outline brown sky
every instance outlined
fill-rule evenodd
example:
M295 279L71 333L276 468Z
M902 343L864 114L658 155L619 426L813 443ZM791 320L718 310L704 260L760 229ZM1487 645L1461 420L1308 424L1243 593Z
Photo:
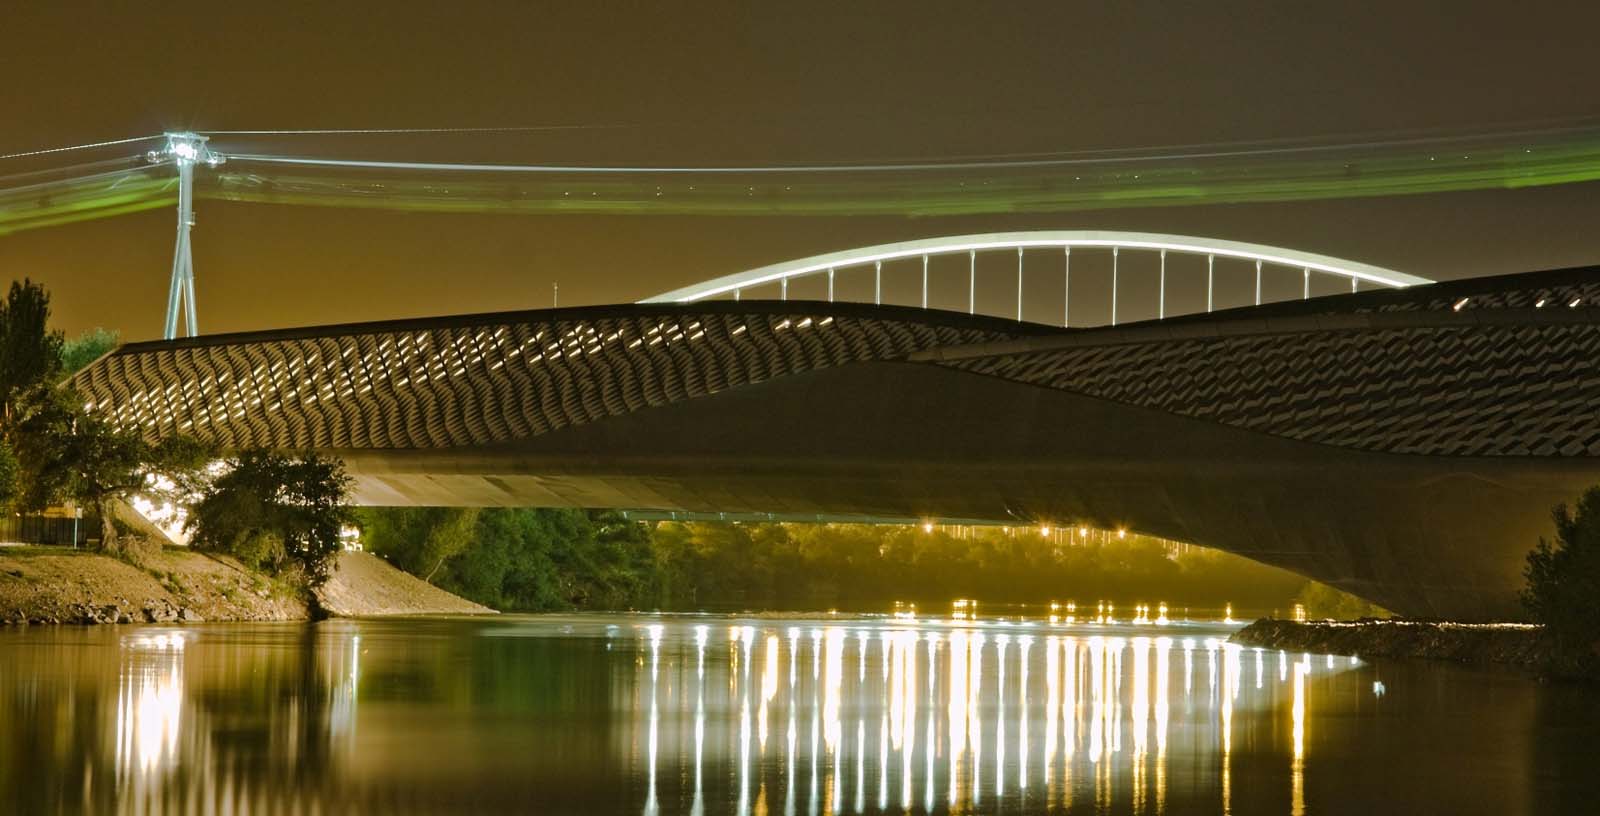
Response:
M486 142L307 139L307 152L557 162L702 163L937 156L1183 144L1435 128L1474 130L1513 122L1600 115L1600 67L1594 47L1600 4L1212 3L1181 4L853 3L830 8L812 3L451 3L390 1L382 4L215 3L168 12L151 3L27 3L6 8L0 31L0 153L176 129L447 127L584 123L627 127ZM625 301L754 265L881 241L995 229L1125 228L1250 240L1333 254L1440 279L1600 262L1600 190L1591 184L1511 192L1456 193L1389 199L935 219L851 218L416 215L205 202L195 237L201 329L208 332L548 305L551 280L560 280L564 304ZM103 324L142 340L160 332L172 241L172 213L159 212L0 237L0 273L43 280L55 293L59 322L68 332Z

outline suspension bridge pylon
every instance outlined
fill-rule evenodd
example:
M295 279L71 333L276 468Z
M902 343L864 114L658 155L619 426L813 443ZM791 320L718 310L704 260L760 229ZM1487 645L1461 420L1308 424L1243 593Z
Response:
M165 147L149 154L149 159L154 162L172 161L178 172L178 208L177 231L163 338L169 340L176 339L180 312L184 314L187 334L192 337L198 334L195 297L194 270L191 246L191 232L194 225L193 193L195 166L201 163L213 168L223 163L224 158L208 148L208 137L188 132L167 133Z

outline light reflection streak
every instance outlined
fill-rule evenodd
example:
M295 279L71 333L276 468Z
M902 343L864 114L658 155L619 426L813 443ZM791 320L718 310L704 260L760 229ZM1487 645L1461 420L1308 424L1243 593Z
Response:
M1132 683L1133 753L1131 759L1132 783L1132 805L1135 813L1143 813L1146 784L1146 769L1150 707L1149 693L1151 680L1149 668L1150 643L1148 638L1136 637L1131 640L1133 678Z
M969 646L972 652L968 662L972 673L969 684L966 716L968 736L967 743L970 754L971 802L975 807L980 801L980 779L982 731L979 715L979 697L981 692L983 665L982 654L986 636L981 632L975 632L969 638Z
M935 756L937 751L935 718L936 714L937 662L941 638L937 632L931 632L927 634L928 654L928 700L926 722L926 736L924 744L925 768L924 810L931 812L934 807L935 789L934 785L935 769Z
M1303 816L1305 811L1304 798L1305 711L1306 703L1306 677L1311 671L1309 659L1296 665L1294 673L1292 714L1293 732L1293 758L1291 768L1291 816Z
M118 782L142 793L152 787L158 775L176 769L178 737L182 721L184 687L183 664L186 639L182 632L152 636L141 634L123 638L124 655L119 687L116 723L116 749Z
M1105 720L1108 714L1109 702L1104 699L1106 693L1105 642L1100 636L1089 639L1090 677L1090 684L1093 691L1088 754L1091 763L1098 763L1102 754L1103 747L1108 740L1106 733Z
M811 632L813 662L813 681L820 679L822 652L821 646L823 635L823 630L814 628Z
M879 732L879 755L880 759L878 797L878 807L880 811L888 809L888 776L889 749L888 740L889 728L888 713L881 714Z
M881 811L964 812L1000 807L1163 813L1168 809L1172 734L1182 734L1181 751L1209 757L1222 812L1234 811L1232 769L1235 724L1248 736L1259 733L1253 722L1273 711L1261 702L1293 696L1293 706L1276 708L1278 722L1292 719L1291 794L1291 813L1303 814L1309 674L1326 658L1279 653L1280 671L1268 671L1264 650L1255 652L1255 684L1247 685L1242 648L1217 638L1173 638L1130 627L1085 637L1042 632L1032 637L979 621L945 625L927 632L897 623L873 629L832 626L812 629L813 655L804 655L801 629L768 629L733 626L728 661L707 661L707 626L694 627L693 792L681 788L687 811L703 816L709 800L741 813L762 813L783 784L785 814ZM674 664L670 647L662 674L663 628L648 625L648 655L638 655L636 747L643 813L650 816L674 809L674 750L688 750L688 718L676 719L673 706L690 706L689 696L676 694ZM123 755L148 757L123 768L157 767L174 750L158 716L133 728L137 713L177 708L180 687L124 706L118 728ZM1184 698L1193 697L1194 654L1204 640L1210 685L1209 703L1181 708L1179 725L1172 720L1178 671L1183 671ZM719 711L728 732L737 754L705 747L706 728L718 728ZM808 658L817 681L806 690L793 681L784 695L783 675ZM177 682L169 668L147 673L154 688ZM867 666L875 640L883 648L881 674ZM810 766L809 803L797 803L802 773ZM811 719L810 744L798 742L799 719ZM350 666L340 665L334 697L344 693ZM771 743L777 715L788 719L783 740ZM1035 770L1042 766L1038 798L1028 798ZM717 786L738 787L737 798L718 799ZM856 648L854 681L846 682L851 648ZM878 713L876 741L866 725ZM986 733L983 721L991 710L997 718ZM846 717L857 721L851 741ZM1173 664L1182 647L1182 669ZM1261 741L1251 739L1253 757Z
M1223 687L1220 692L1221 708L1221 740L1222 746L1221 785L1222 811L1225 816L1232 813L1231 788L1231 744L1233 701L1231 687L1237 683L1236 665L1232 659L1225 659L1224 668ZM1226 647L1213 640L1208 640L1207 647L1212 656L1213 673L1214 675L1217 651Z
M739 803L738 810L741 814L749 812L749 748L751 740L751 718L748 691L743 696L740 703L739 752Z
M1002 634L997 637L997 697L996 714L995 789L996 797L1004 796L1005 736L1005 655L1009 641L1009 636Z
M1030 709L1028 703L1029 663L1029 653L1033 638L1025 635L1019 638L1019 658L1018 759L1019 790L1025 791L1028 786L1029 735L1028 730Z
M660 654L660 645L663 628L661 624L653 624L647 627L651 654L651 691L647 748L649 768L647 800L644 809L645 816L652 816L659 813L659 804L657 796L657 768L659 733L658 675Z
M858 648L858 684L864 684L865 680L865 666L869 643L870 634L866 629L857 630Z
M953 810L957 805L962 778L960 773L961 763L966 736L968 703L968 633L964 630L956 630L950 634L948 673L948 778L949 782L948 803Z
M694 797L691 809L692 816L701 816L704 811L703 784L704 739L705 731L705 690L704 686L705 658L705 651L708 638L708 627L701 625L695 627L695 637L697 657L697 670L696 707L694 725L694 752L695 778Z
M786 735L786 754L787 764L785 780L785 816L793 816L795 809L795 791L799 787L795 772L795 761L797 753L797 732L796 717L797 703L794 682L794 666L798 661L798 656L794 649L797 643L797 630L790 628L790 680L788 706L788 723Z
M1192 691L1193 661L1193 651L1194 643L1191 638L1184 638L1183 643L1185 669L1184 690L1186 699L1190 696Z
M818 763L820 727L820 684L813 682L813 687L810 746L809 756L810 760L810 780L808 812L814 814L818 812ZM821 630L813 630L813 650L814 680L820 671L820 646Z
M1155 701L1157 753L1156 766L1156 813L1164 813L1166 809L1166 779L1167 745L1169 714L1169 690L1170 656L1172 645L1170 638L1162 637L1156 639L1155 644L1157 661Z
M857 772L855 786L854 812L859 813L863 811L864 805L865 777L864 773L865 761L865 731L864 718L858 718L856 753L856 764ZM864 637L862 640L863 648L866 641Z
M1047 636L1045 643L1045 680L1046 684L1045 735L1043 777L1049 802L1055 801L1052 773L1055 760L1058 722L1060 718L1060 642L1056 636Z
M904 638L899 652L904 663L902 693L904 698L903 707L902 766L902 808L909 809L912 803L912 762L915 749L916 678L918 633L913 630L904 630L899 637Z
M758 739L761 750L765 754L768 735L768 713L769 703L777 694L779 665L779 640L776 635L769 634L764 640L765 661L761 679L761 699L758 717Z
M795 627L789 627L787 631L789 647L789 686L792 696L796 681L796 668L798 664L798 649L799 629Z
M352 633L349 641L348 672L339 673L336 677L332 711L330 715L330 736L345 738L347 746L353 746L356 734L357 715L359 707L359 695L361 640L359 634Z
M826 632L825 682L823 710L825 747L828 754L828 772L832 782L829 803L829 812L837 812L842 798L842 777L839 758L842 724L840 719L843 671L843 651L846 634L842 628L830 627Z

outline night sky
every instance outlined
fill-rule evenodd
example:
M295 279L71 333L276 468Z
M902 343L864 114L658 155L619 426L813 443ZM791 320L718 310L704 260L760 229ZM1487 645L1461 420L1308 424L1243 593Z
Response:
M1599 4L1373 3L1037 4L811 4L453 3L392 1L379 4L237 4L29 3L6 8L0 32L0 154L179 129L423 128L579 125L583 128L496 137L297 136L291 144L310 154L470 161L707 164L905 159L1387 134L1422 129L1465 131L1600 116ZM1591 183L1532 189L1308 202L935 218L443 215L201 202L195 254L201 332L549 306L551 281L560 281L563 305L630 301L698 280L793 257L886 241L1003 229L1131 229L1231 238L1331 254L1442 279L1600 262L1600 189ZM0 237L0 271L43 281L54 293L59 325L70 333L101 324L134 341L159 335L172 253L173 212L165 210Z

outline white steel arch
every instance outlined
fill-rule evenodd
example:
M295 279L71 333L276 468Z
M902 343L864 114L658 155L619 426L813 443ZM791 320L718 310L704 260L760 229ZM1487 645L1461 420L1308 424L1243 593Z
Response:
M1120 231L1051 230L976 234L931 238L858 248L793 260L723 276L647 298L642 303L687 303L730 294L738 297L743 289L777 282L786 294L788 280L818 274L828 274L831 301L833 275L837 270L872 265L880 277L874 291L881 292L881 269L884 262L921 257L924 261L923 304L926 308L927 257L965 253L973 260L979 252L1016 251L1018 262L1018 320L1021 315L1022 252L1028 249L1063 248L1070 264L1070 251L1075 248L1110 249L1114 257L1123 250L1160 252L1163 260L1161 316L1165 316L1165 257L1167 253L1229 258L1256 262L1258 304L1260 300L1260 273L1263 265L1301 270L1305 276L1307 297L1311 271L1349 279L1353 291L1360 282L1397 289L1434 282L1429 279L1359 262L1278 247L1212 238ZM1113 276L1113 324L1115 320L1115 280ZM970 285L976 286L975 266Z

